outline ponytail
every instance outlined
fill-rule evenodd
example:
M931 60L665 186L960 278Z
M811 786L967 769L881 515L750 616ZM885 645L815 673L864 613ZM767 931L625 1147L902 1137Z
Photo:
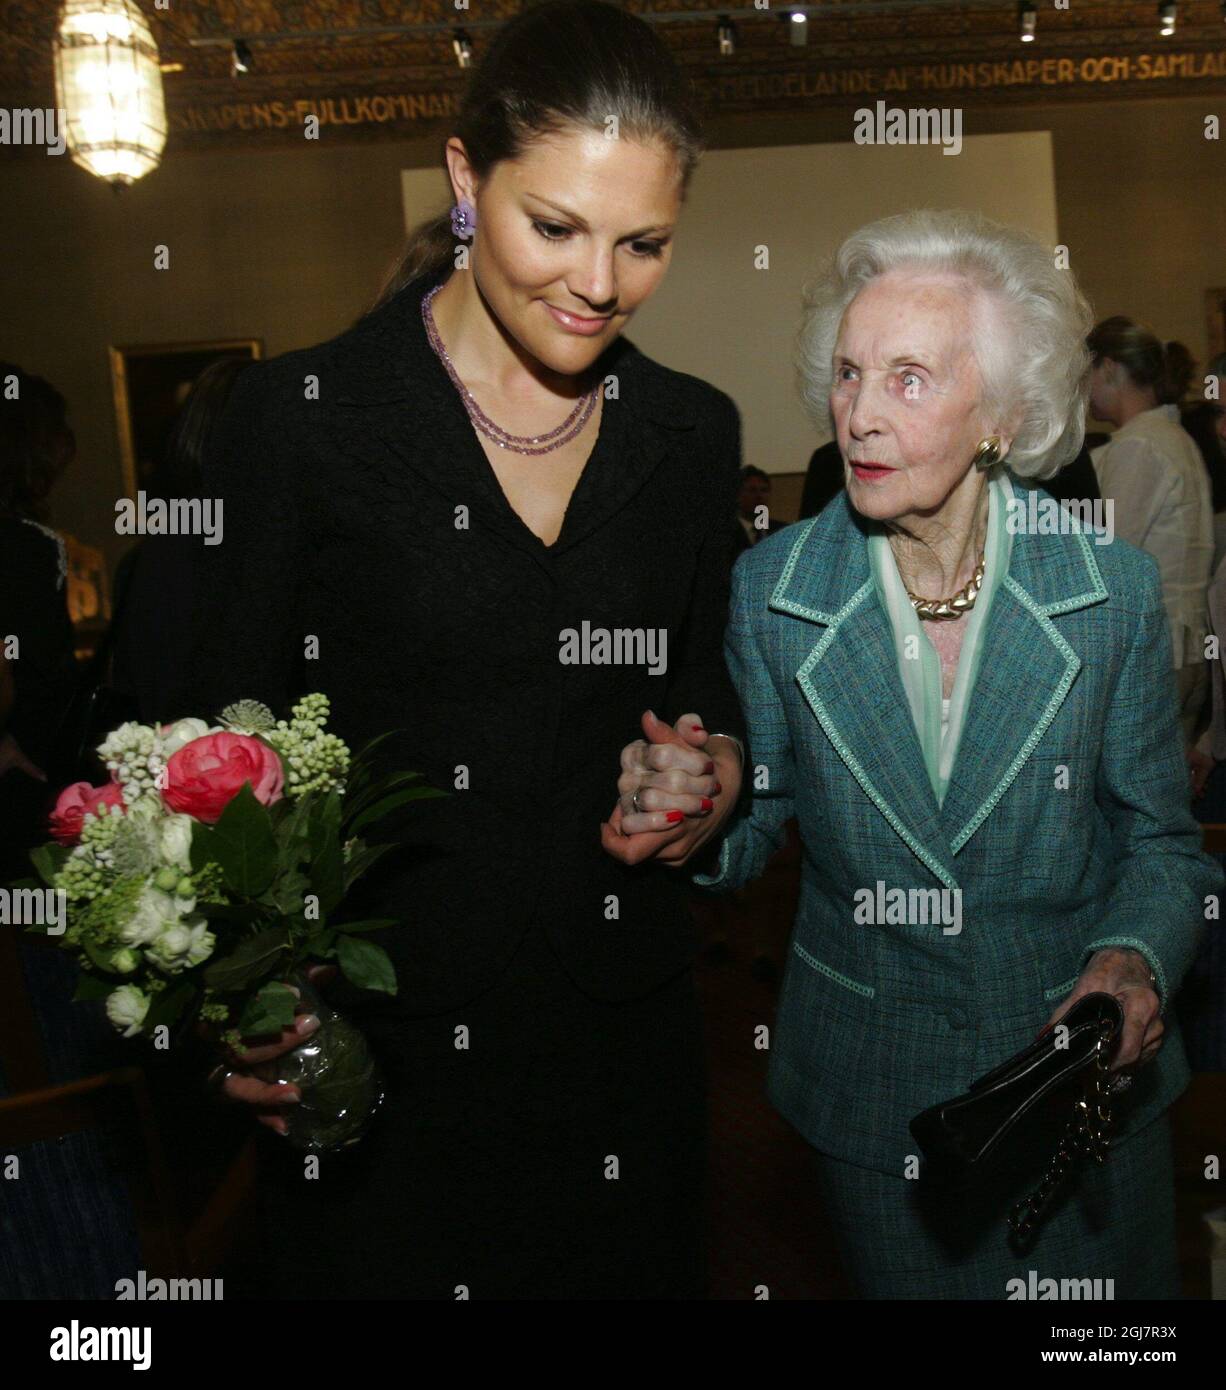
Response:
M449 210L420 222L410 233L406 243L399 256L389 269L368 312L373 312L395 296L408 282L424 274L438 274L453 263L456 240L451 228L451 218Z

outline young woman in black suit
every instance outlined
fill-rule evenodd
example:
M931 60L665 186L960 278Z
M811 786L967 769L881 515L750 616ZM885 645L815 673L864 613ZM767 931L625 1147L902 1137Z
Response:
M702 851L740 794L743 720L721 656L741 444L738 413L725 393L647 358L622 336L630 317L659 287L700 139L677 68L648 25L608 4L565 0L532 8L499 32L469 88L445 155L456 208L419 229L375 309L335 340L252 365L239 380L206 459L204 495L224 498L224 542L205 553L199 628L181 711L208 714L245 695L282 711L301 691L322 690L333 700L331 727L355 747L392 728L380 767L418 769L450 795L409 806L395 827L407 844L366 881L358 915L401 919L381 936L398 969L397 997L362 995L336 980L327 997L363 1027L388 1079L389 1101L364 1140L304 1180L302 1155L268 1136L249 1293L277 1297L703 1297L704 1073L684 864ZM264 1085L233 1059L223 1090L277 1130L289 1088ZM643 739L609 801L623 747L642 721ZM614 661L598 645L601 631L628 635Z

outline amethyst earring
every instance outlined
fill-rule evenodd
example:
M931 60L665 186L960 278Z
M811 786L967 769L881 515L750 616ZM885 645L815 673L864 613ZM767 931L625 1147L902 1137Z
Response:
M453 205L451 209L451 224L453 235L460 239L467 240L472 237L476 226L476 212L474 207L467 199L462 197L458 204Z

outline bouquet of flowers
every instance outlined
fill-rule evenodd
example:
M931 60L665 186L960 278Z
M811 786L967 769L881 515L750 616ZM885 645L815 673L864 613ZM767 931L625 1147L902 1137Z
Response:
M278 1034L293 1021L298 998L308 995L322 1026L293 1052L264 1065L264 1080L295 1082L303 1099L287 1116L288 1136L299 1148L329 1150L357 1142L382 1098L381 1083L365 1041L351 1023L321 1004L307 983L308 962L334 961L346 979L359 988L396 993L391 959L369 934L396 923L391 920L337 921L348 890L393 845L368 843L360 834L404 802L443 794L409 771L372 779L368 756L388 734L374 740L354 759L343 741L325 730L330 707L324 694L304 695L286 722L257 701L241 700L222 710L215 728L194 717L158 727L125 722L96 750L112 777L103 787L76 782L61 793L49 820L53 841L32 851L33 866L64 908L53 931L77 957L82 970L75 998L104 998L107 1017L126 1036L149 1035L164 1047L172 1029L202 1018L237 1050L243 1037Z

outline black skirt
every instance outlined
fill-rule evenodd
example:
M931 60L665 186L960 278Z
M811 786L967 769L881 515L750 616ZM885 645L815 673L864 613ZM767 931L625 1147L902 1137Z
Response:
M372 1041L385 1075L388 1096L368 1135L349 1152L320 1158L319 1177L308 1179L303 1155L269 1132L263 1148L255 1224L246 1247L225 1274L228 1298L705 1298L706 1079L701 1014L690 970L628 1004L599 1002L583 994L564 972L544 932L534 922L498 983L472 1003L440 1015L404 1021ZM463 1027L468 1046L456 1046Z

